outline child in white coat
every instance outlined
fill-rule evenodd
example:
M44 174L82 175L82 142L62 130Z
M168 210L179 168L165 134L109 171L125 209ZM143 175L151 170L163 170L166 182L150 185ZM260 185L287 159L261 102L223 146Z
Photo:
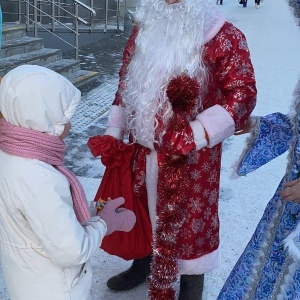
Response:
M123 197L109 201L100 214L92 217L82 187L74 174L62 166L66 146L63 140L70 128L70 120L77 108L81 97L80 91L64 77L44 67L29 65L25 65L13 69L4 76L0 85L0 107L3 117L0 122L0 259L5 282L11 300L89 300L92 281L91 257L99 247L104 236L116 230L125 231L131 230L135 222L134 212L124 209L115 210L124 203Z

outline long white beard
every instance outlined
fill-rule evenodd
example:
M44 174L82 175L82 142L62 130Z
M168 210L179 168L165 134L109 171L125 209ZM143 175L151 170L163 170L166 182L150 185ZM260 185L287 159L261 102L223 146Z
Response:
M205 35L214 24L219 15L211 0L183 0L179 3L170 5L163 0L143 0L136 13L136 19L139 24L139 33L136 39L136 49L133 58L129 65L126 80L126 88L122 96L127 116L127 124L133 135L134 139L140 142L155 142L155 132L161 138L164 133L163 130L158 131L157 117L167 124L172 114L171 106L166 95L166 90L170 79L185 72L192 78L197 78L202 89L206 80L206 71L202 61L202 54Z

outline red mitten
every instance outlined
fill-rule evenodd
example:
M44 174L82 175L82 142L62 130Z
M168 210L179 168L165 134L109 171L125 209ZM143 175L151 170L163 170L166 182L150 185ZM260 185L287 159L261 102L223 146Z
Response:
M119 198L114 199L107 202L102 210L98 215L104 220L107 225L107 231L106 235L108 235L114 232L115 231L123 231L128 232L132 229L136 222L136 217L133 211L123 208L119 208L118 210L118 207L125 203L125 199L123 197L119 197Z

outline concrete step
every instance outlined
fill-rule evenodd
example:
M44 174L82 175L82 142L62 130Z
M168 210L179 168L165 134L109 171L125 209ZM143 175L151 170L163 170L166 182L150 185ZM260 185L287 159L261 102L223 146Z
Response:
M3 23L2 26L2 42L6 41L20 38L26 36L26 26L25 24L11 23Z
M41 65L53 70L69 79L76 87L82 87L87 83L91 82L97 79L100 73L91 71L81 70L80 61L76 61L75 59L62 59L62 50L58 49L44 48L44 38L37 38L26 36L26 27L24 24L10 23L3 23L2 45L0 63L0 77L2 77L12 69L20 65L27 64Z
M82 87L88 83L90 83L96 80L99 76L99 72L84 70L79 70L75 72L67 75L65 77L69 80L77 87Z
M44 43L42 38L36 38L24 36L19 38L7 40L2 43L2 48L0 53L2 58L10 57L11 56L15 55L22 54L40 49L44 47Z
M80 70L80 61L79 61L72 59L61 59L56 61L45 65L44 66L50 69L55 71L60 74L64 76L69 75L72 73Z
M34 51L32 51L28 53L21 54L1 59L0 68L0 77L3 77L7 72L20 65L26 64L41 65L43 66L50 63L61 59L62 57L62 53L60 49L54 49L44 48Z

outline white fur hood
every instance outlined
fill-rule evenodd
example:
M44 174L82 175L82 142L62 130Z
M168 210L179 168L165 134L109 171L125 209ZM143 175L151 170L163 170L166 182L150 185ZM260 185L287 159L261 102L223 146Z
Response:
M31 129L47 133L53 135L58 136L63 132L65 123L68 123L74 114L81 98L81 92L69 81L61 75L47 68L35 65L22 65L10 71L4 76L0 85L0 110L4 118L13 125Z

